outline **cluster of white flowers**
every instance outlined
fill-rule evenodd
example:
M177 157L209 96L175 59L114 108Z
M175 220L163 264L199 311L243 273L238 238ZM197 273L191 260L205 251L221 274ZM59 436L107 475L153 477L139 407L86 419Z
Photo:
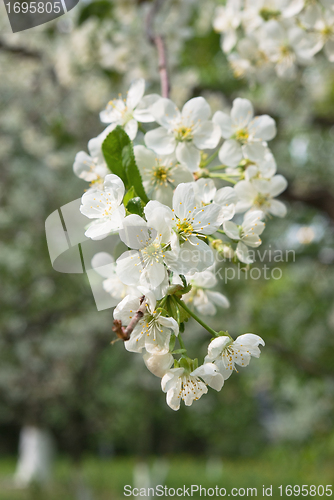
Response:
M296 75L296 67L312 64L315 55L323 49L326 56L330 62L334 62L334 4L332 0L227 0L226 5L217 7L213 24L215 30L221 34L221 49L226 53L236 76L240 77L244 76L260 78L274 67L277 75L282 78L293 79Z
M105 131L88 143L89 155L84 152L77 153L74 165L75 174L91 184L82 197L81 213L91 220L86 229L86 236L96 241L116 233L127 248L117 259L106 253L96 254L91 265L104 278L103 287L118 302L114 312L114 330L129 352L144 353L144 362L150 371L161 378L162 391L166 392L168 405L176 411L182 398L187 406L207 392L207 385L219 391L236 366L248 366L251 356L259 357L259 345L265 343L259 336L247 333L234 340L226 331L215 332L196 315L214 315L219 307L229 307L229 300L214 288L217 283L215 270L222 254L246 266L252 262L247 249L261 245L260 234L264 231L266 214L285 216L285 206L274 198L284 190L287 184L283 176L276 174L276 162L266 143L276 135L275 121L267 115L255 117L251 103L245 99L235 99L230 115L219 111L211 118L210 106L202 96L190 99L180 111L171 100L155 95L144 96L145 82L140 79L133 82L126 97L110 101L100 115L102 121L109 124ZM183 338L184 324L192 315L213 337L203 364L199 366L197 360L188 357ZM154 122L160 125L146 132L142 124ZM217 188L213 179L232 184ZM218 155L222 165L211 165ZM209 149L216 150L208 157ZM179 348L174 348L178 338Z

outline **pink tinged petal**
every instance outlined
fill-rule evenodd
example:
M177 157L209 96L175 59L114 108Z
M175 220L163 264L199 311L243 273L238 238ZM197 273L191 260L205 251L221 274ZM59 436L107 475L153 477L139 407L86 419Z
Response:
M208 120L211 114L211 110L209 105L205 99L201 97L196 97L189 100L184 106L182 110L181 115L182 122L186 125L190 125L199 121Z
M227 236L233 240L240 240L240 232L238 226L234 223L230 221L225 221L223 227L225 232Z
M136 120L135 119L131 119L125 126L124 129L127 134L131 140L134 140L137 134L138 128L138 124Z
M224 379L222 375L218 371L217 367L212 363L205 363L193 371L190 375L193 376L202 378L206 384L217 391L221 390L224 384Z
M217 124L219 126L221 134L224 139L229 139L233 133L232 125L232 121L229 115L221 111L217 111L214 115L213 118L213 122Z
M211 121L206 121L202 122L194 132L193 141L195 145L198 149L213 149L218 145L221 135L219 126Z
M192 172L198 171L199 166L201 157L200 152L192 143L184 142L179 142L176 148L176 155L177 159L180 163L184 165Z
M151 110L152 115L157 123L163 127L169 129L172 123L176 121L181 121L181 114L179 110L176 106L170 99L165 98L161 98L152 105Z
M261 141L269 141L274 138L277 132L275 120L268 115L256 116L249 125L249 131L252 136L257 139Z
M209 299L210 300L218 306L224 308L228 308L230 307L230 303L226 297L222 294L219 292L211 291L207 290L206 293Z
M129 285L138 285L140 281L141 272L143 268L138 251L127 251L122 254L116 261L116 273L119 278L124 284Z
M176 215L181 219L187 218L189 215L189 211L193 211L196 205L194 189L193 183L180 183L175 190L173 200L173 209Z
M246 264L250 264L254 262L253 261L249 254L248 248L247 247L244 243L240 241L237 246L236 250L236 254L239 260L244 263Z
M161 97L157 94L151 94L142 98L133 113L133 117L139 122L145 123L149 123L155 121L155 119L151 113L150 109L152 105L156 103Z
M146 366L151 373L160 378L162 378L169 369L173 364L174 360L173 356L169 353L158 355L148 353L143 356L143 358Z
M105 252L100 252L95 254L91 261L91 265L94 270L101 276L105 278L108 278L114 275L115 267L115 261L113 257L109 253Z
M137 249L144 248L147 244L150 239L149 229L148 229L146 221L136 214L132 214L124 218L123 227L120 231L120 237L123 242L130 248ZM154 234L153 238L156 236Z
M144 140L147 147L153 150L158 154L165 155L171 154L175 150L176 142L173 133L168 133L166 129L162 127L158 127L158 128L150 131L145 134Z
M231 115L232 123L234 128L241 129L246 128L252 119L254 114L252 103L248 99L236 98L233 102L232 110L231 111Z
M223 164L230 167L236 167L243 158L242 151L240 144L234 140L230 139L225 141L219 151L219 158L222 163Z
M272 197L275 197L279 195L286 189L288 184L286 178L281 175L276 175L270 179L269 183L269 192Z
M278 217L285 217L287 213L287 209L284 203L283 203L278 200L271 200L270 207L269 205L268 212L271 214Z
M135 80L131 85L127 95L126 105L131 109L134 109L140 101L142 98L145 92L145 80L142 78Z

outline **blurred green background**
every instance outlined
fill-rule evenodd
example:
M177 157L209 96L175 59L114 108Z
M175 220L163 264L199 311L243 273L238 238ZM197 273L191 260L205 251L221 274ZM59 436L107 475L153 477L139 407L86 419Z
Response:
M166 37L173 98L179 106L192 96L203 95L214 110L227 108L236 96L251 98L257 114L268 113L276 119L279 133L271 145L281 173L289 179L289 189L281 196L288 206L288 217L269 221L263 237L263 249L294 250L296 259L266 265L282 269L282 279L234 280L221 284L221 290L229 299L232 306L207 321L215 328L226 329L234 336L250 331L263 337L267 344L260 359L229 379L220 393L211 392L191 407L175 413L167 405L158 380L146 370L141 357L126 352L120 341L111 347L112 310L97 312L86 274L59 274L51 268L43 226L48 215L63 205L80 197L87 185L72 174L74 155L104 129L97 116L109 99L126 90L132 79L143 76L147 81L148 92L160 92L156 53L146 40L145 19L151 2L128 0L81 2L70 14L30 31L12 34L1 3L0 29L0 356L0 500L47 499L122 499L124 484L219 485L226 487L256 487L293 484L332 484L334 479L334 269L334 68L320 56L292 82L277 81L250 82L235 79L219 47L219 35L212 32L211 23L217 1L169 0L156 18L156 29ZM48 430L55 444L56 453L51 482L44 487L37 484L19 488L14 479L20 431L27 426ZM187 346L205 356L207 340L194 324L188 325Z

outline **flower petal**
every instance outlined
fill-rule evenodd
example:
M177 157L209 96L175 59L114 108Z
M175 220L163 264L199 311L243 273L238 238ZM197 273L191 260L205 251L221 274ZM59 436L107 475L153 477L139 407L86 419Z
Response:
M220 128L221 134L224 139L228 139L233 135L232 122L231 118L228 114L221 111L217 111L214 115L213 118L213 122L217 124Z
M211 121L203 121L198 128L194 131L193 141L195 145L198 149L213 149L218 145L221 135L219 126Z
M242 151L240 144L236 141L231 139L227 139L219 150L219 158L222 163L223 164L233 168L237 166L242 159L243 158Z
M142 98L145 92L145 80L142 78L135 80L131 85L129 89L126 102L127 106L131 109L135 108Z
M144 140L147 147L153 150L157 153L162 155L166 155L170 154L174 151L176 146L176 142L174 136L168 133L164 127L159 127L150 131L145 134Z
M238 129L242 129L246 128L252 119L254 114L252 103L247 99L240 98L236 98L233 102L231 113L231 117L233 126Z
M179 162L185 165L192 172L197 171L199 167L201 156L200 158L200 153L198 149L190 143L186 142L180 142L176 148L176 156Z

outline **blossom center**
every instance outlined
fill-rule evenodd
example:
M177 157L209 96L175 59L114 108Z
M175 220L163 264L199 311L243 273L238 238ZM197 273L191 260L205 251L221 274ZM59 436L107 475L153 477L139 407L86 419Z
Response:
M176 141L181 142L188 142L192 141L193 137L192 131L192 127L188 127L182 126L180 127L175 129L174 132Z
M141 250L141 253L144 263L151 263L152 266L154 261L157 263L161 262L161 261L163 257L162 251L160 243L154 242L147 246Z
M247 129L240 129L236 131L235 136L236 140L240 142L241 143L246 143L249 137L249 133Z
M177 230L181 236L185 236L186 237L192 234L193 230L193 227L191 223L187 220L182 220L184 221L178 220L177 225L176 223Z
M163 185L167 186L167 184L169 180L169 168L165 166L160 165L153 168L152 177L152 183L155 185Z

